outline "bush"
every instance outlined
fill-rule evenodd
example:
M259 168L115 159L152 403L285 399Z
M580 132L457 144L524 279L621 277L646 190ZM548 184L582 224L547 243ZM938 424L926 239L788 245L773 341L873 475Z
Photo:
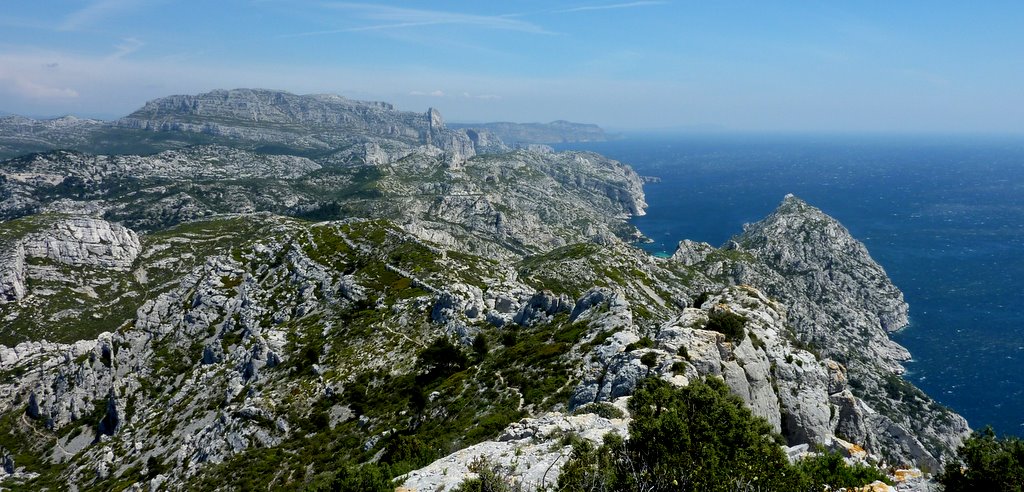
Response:
M361 466L347 466L338 470L330 486L330 490L341 492L392 492L395 486L388 477L389 472L375 464L369 463Z
M489 347L487 339L483 333L478 333L474 339L472 345L474 351L481 360L489 351Z
M573 411L573 415L579 415L589 413L595 414L606 419L618 419L626 417L623 411L609 402L599 402L595 403L589 403L579 407Z
M710 314L705 329L715 331L724 334L729 341L737 341L742 340L744 333L744 326L746 322L746 318L730 311L720 311Z
M751 413L739 398L731 394L723 381L715 378L692 381L688 387L677 388L658 378L648 378L641 383L628 404L633 418L629 428L630 438L626 442L611 436L599 449L577 448L559 479L560 490L636 490L729 491L755 483L770 490L782 490L799 478L797 472L790 467L778 444L780 437L773 433L769 424Z
M646 352L641 358L641 363L645 366L650 370L654 368L657 364L658 360L657 359L657 354L654 352Z
M835 452L824 452L820 454L804 458L796 464L797 470L804 475L804 482L803 489L808 490L834 490L857 487L877 481L881 481L891 485L891 481L878 469L860 464L851 466L846 463L841 455Z
M702 292L694 299L692 307L699 308L707 301L710 296L710 292Z
M674 374L679 375L685 374L686 368L686 362L677 361L672 364L671 369Z
M462 350L445 337L441 337L436 340L419 354L417 361L417 367L421 372L420 384L425 384L461 371L468 366L468 358Z
M503 346L508 347L515 346L518 342L518 338L517 333L513 330L509 330L502 333L500 337L500 340Z
M625 347L625 351L628 352L644 348L652 348L655 344L653 340L647 336L643 336L639 341L633 342L629 344Z
M477 474L477 478L467 479L462 482L453 492L521 492L523 488L513 485L509 477L509 469L499 466L491 462L483 456L479 456L472 461L468 466L469 470Z
M658 378L648 378L641 383L628 404L633 418L629 428L629 440L624 440L616 434L606 434L603 446L595 447L587 441L577 443L559 478L559 491L707 491L774 490L817 491L859 486L886 478L879 470L861 465L851 467L836 453L809 458L795 466L790 464L780 448L782 439L764 419L753 415L740 398L731 394L723 381L717 378L692 381L687 387L677 388Z
M956 492L980 490L991 491L1024 491L1024 441L1015 437L998 438L991 427L987 427L982 431L976 432L964 442L958 451L958 462L947 463L942 473L938 476L938 480L945 488L946 492Z

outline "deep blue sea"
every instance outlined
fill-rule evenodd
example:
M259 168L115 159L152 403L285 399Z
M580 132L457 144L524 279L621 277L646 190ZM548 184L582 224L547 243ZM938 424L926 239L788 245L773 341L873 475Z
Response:
M644 185L649 205L648 214L633 221L654 242L645 246L653 253L672 252L678 240L686 238L720 245L740 231L743 223L760 220L776 207L787 193L793 193L842 222L868 249L904 293L910 306L911 325L893 337L912 352L914 359L906 364L908 378L937 400L964 415L974 429L990 424L1000 433L1024 436L1024 137L935 137L710 135L678 137L630 137L613 142L561 145L559 149L590 149L632 165L640 174L661 177L661 182Z

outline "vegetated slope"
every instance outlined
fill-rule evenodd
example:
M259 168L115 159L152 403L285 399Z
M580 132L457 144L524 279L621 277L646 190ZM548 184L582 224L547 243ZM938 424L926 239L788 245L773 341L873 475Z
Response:
M602 431L626 428L607 405L619 405L646 375L681 383L709 375L720 377L798 451L819 444L858 453L856 444L890 464L935 467L967 429L962 418L936 405L897 375L900 351L883 336L906 309L896 289L842 226L794 198L724 249L685 241L674 259L656 259L625 242L637 234L623 219L645 208L640 180L629 167L594 154L509 149L470 138L472 150L381 129L415 127L383 106L349 108L344 101L243 90L152 103L135 115L142 121L172 120L239 128L243 141L265 121L272 128L336 125L363 110L364 133L315 155L205 145L148 155L94 155L62 150L0 162L0 242L0 337L0 446L9 458L4 487L106 489L134 484L167 488L300 488L342 483L358 463L373 461L372 470L419 488L456 487L476 455L507 461L521 479L537 484L556 481L567 432L598 440ZM431 113L431 132L450 133ZM849 357L863 346L871 356Z

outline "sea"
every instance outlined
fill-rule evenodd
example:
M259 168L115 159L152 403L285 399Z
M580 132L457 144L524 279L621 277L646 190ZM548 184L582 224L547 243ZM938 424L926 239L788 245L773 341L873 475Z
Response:
M630 135L614 141L558 145L559 150L591 150L631 165L639 174L661 179L645 184L648 212L632 221L652 242L642 246L653 254L666 255L684 238L722 245L744 226L769 215L789 192L839 220L862 243L903 292L910 307L910 325L892 336L912 352L905 377L941 403L966 417L973 429L991 425L997 433L1024 436L1024 136L759 135L735 134L700 135Z

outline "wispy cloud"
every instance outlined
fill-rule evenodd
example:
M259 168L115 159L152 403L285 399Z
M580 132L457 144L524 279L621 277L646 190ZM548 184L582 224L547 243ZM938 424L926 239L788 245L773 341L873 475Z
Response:
M106 58L109 60L114 60L122 58L137 51L143 47L146 44L137 38L130 37L122 40L122 43L115 45L115 51Z
M588 11L606 10L617 9L621 9L641 7L667 4L667 1L653 0L647 1L639 1L623 3L612 4L594 5L582 6L571 8L556 10L552 12L561 13L566 13Z
M474 95L467 92L463 92L462 96L467 99L473 99L491 101L501 100L502 98L501 96L492 94L478 94Z
M435 90L427 92L419 91L413 91L409 92L409 96L419 96L440 97L444 97L445 93L441 90Z
M336 29L312 31L286 35L281 37L292 37L320 35L351 32L391 30L440 25L456 25L494 30L514 31L535 34L555 34L538 25L519 19L512 15L483 15L433 10L414 9L363 3L341 2L323 3L324 8L345 12L353 18L366 23L360 25Z
M141 0L94 0L84 7L66 16L58 26L58 30L65 31L72 31L87 27L107 17L123 11L138 7L142 2Z
M67 88L55 87L40 83L23 76L18 75L7 77L0 75L0 85L6 85L20 96L32 99L69 99L76 98L80 95L75 89Z

